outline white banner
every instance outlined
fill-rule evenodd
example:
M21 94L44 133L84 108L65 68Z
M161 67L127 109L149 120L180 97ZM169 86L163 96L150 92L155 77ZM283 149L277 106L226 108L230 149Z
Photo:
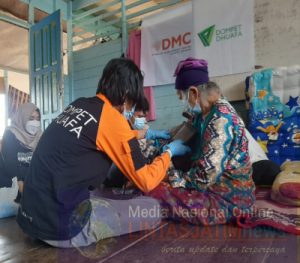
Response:
M208 61L209 77L253 71L255 61L254 40L254 0L193 0L193 57L205 59Z
M169 10L165 12L143 19L141 38L141 70L145 72L144 82L144 86L154 86L168 84L176 82L173 76L178 62L192 55L192 50L191 46L192 40L192 36L191 32L192 28L192 4L190 3L177 8Z

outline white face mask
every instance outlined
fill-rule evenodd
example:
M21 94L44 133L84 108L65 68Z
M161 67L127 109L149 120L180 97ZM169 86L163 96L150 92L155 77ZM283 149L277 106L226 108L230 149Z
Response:
M140 130L144 129L146 123L146 119L145 117L141 117L139 118L135 118L134 124L133 125L135 129Z
M27 121L25 128L28 133L32 135L34 135L39 131L40 127L40 121L34 120L31 120Z

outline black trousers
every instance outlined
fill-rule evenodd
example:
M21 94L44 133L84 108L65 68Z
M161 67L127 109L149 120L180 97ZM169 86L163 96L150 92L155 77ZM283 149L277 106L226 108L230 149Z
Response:
M273 162L274 161L266 160L262 160L252 164L253 169L253 173L252 175L255 185L260 186L272 186L273 183L276 177L280 172L280 166Z

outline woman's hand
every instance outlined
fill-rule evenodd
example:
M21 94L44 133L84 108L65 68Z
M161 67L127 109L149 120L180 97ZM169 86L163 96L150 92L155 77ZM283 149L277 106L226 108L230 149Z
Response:
M170 139L171 137L170 132L166 130L156 130L148 129L146 134L146 138L147 140L162 139Z

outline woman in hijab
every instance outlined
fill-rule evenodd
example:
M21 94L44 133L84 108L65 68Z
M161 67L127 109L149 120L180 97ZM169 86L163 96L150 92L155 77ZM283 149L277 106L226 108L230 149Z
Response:
M26 175L29 171L29 166L31 159L33 153L36 147L42 133L41 129L40 120L40 112L38 108L32 103L26 103L21 105L20 105L12 120L11 126L7 127L4 134L2 142L2 147L1 151L4 163L5 175L10 179L17 177L18 182L19 192L17 197L15 201L18 202L20 198L23 191L24 180Z

